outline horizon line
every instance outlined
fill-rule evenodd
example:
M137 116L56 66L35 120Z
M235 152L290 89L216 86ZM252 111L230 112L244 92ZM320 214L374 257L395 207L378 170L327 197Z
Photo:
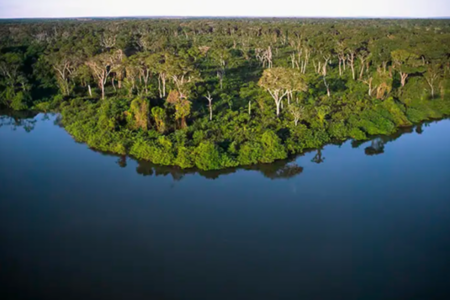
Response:
M230 18L251 19L256 19L254 18L263 19L321 19L397 19L420 20L435 20L450 19L450 16L411 17L389 16L230 16L213 16L215 15L207 16L194 16L172 15L157 15L153 16L149 15L135 15L133 16L85 16L63 17L0 17L0 20L20 20L24 19L33 20L44 20L51 19L55 20L72 19L95 19L134 18L141 18L164 19L170 18L175 19L206 18L204 19L213 18L218 19L222 18L226 19Z

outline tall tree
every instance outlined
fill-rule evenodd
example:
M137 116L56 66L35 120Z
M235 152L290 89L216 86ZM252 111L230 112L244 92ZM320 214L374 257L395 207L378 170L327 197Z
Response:
M103 53L96 56L86 62L86 65L90 68L93 75L97 80L98 85L101 90L102 94L102 99L105 99L105 85L111 72L114 72L117 68L121 66L122 60L124 56L121 50L110 53Z
M427 70L424 75L424 77L430 88L431 98L434 98L435 94L435 87L438 81L442 75L442 72L441 65L437 63L432 63L427 66Z
M404 87L406 83L406 79L407 79L410 73L414 72L416 67L421 63L418 61L419 57L415 54L403 49L391 51L391 55L393 63L394 69L397 70L400 75L401 82L401 86Z
M281 103L284 97L294 91L304 91L308 88L302 76L292 69L287 69L278 67L264 70L263 74L258 83L258 85L268 91L272 97L275 102L276 106L276 113L278 117L280 115L280 111Z

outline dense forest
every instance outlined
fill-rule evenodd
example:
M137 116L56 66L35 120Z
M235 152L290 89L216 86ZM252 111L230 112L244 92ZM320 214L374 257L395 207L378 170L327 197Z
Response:
M77 140L102 151L131 156L157 164L209 170L271 162L311 149L320 149L324 144L352 139L357 143L376 135L387 135L425 120L438 119L450 115L450 20L262 19L114 19L106 20L84 19L78 20L0 21L0 107L16 110L56 111L61 113L63 127ZM381 151L379 146L374 145L366 153L371 155Z

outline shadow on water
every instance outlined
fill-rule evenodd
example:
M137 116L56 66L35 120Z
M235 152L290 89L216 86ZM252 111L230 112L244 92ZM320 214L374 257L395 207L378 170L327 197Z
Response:
M272 180L285 179L289 179L298 176L303 172L304 168L296 163L297 158L307 155L307 153L316 153L310 162L321 164L325 162L325 158L323 148L307 151L284 160L279 160L269 164L261 164L218 170L206 171L195 168L187 169L182 169L178 167L157 165L147 161L141 161L125 155L121 156L92 149L91 150L106 156L117 157L116 164L122 168L126 168L130 160L137 162L136 172L140 175L145 176L171 176L174 181L180 181L187 175L198 175L204 178L214 180L220 177L235 173L242 170L259 172L265 177ZM22 127L25 131L30 132L33 130L38 122L48 121L52 120L55 126L62 127L59 115L51 114L41 114L31 111L0 111L0 127L6 127L10 126L13 131ZM435 121L427 121L411 127L401 128L395 133L391 135L372 136L370 140L359 141L355 140L350 141L352 148L359 148L364 145L370 144L364 148L364 153L369 156L379 155L385 153L385 144L398 140L402 135L413 133L422 134L425 128ZM339 146L343 145L345 142L333 144ZM38 114L43 116L37 119Z

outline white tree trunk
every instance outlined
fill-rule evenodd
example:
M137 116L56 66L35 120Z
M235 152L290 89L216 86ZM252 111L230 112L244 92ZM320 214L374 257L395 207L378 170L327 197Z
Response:
M401 80L401 86L404 87L406 83L406 78L407 80L408 74L406 73L400 72Z
M105 89L103 81L101 85L102 96L102 100L106 99L105 98Z
M331 95L328 83L327 82L325 76L323 76L323 80L327 90L327 96L330 97Z
M212 120L212 104L210 100L209 105L210 119L211 122Z

